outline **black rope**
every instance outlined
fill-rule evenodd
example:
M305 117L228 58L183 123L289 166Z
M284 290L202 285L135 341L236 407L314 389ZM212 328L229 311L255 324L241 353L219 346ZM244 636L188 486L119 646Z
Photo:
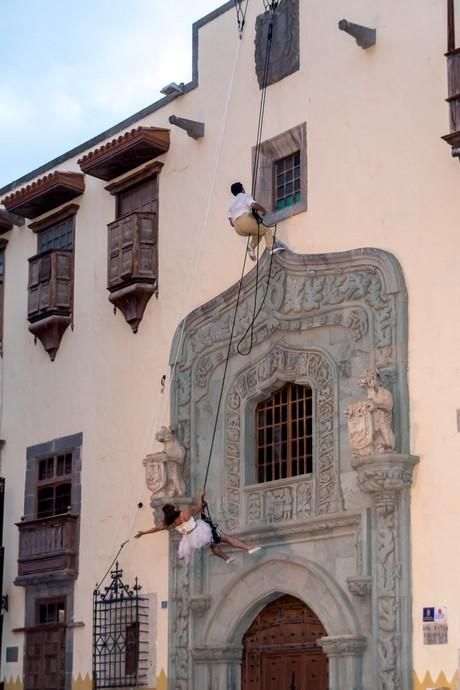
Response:
M252 194L254 196L257 180L265 106L268 73L270 58L273 28L273 21L271 17L268 30L262 89L257 130L256 146L253 169ZM203 491L205 491L209 474L210 466L217 429L218 422L230 356L236 320L242 288L245 268L247 257L246 251L243 265L238 290L235 308L231 328L220 392L217 407L215 421L210 446L204 482ZM259 309L257 311L257 293L259 270L258 266L259 262L259 241L257 247L256 282L253 312L253 317L249 326L251 330L251 345L249 351L244 354L249 354L252 348L254 323L263 306L269 285L273 255L271 255L270 262L270 267L265 294ZM206 510L211 521L210 511L207 505ZM259 225L258 227L258 241L260 238ZM249 246L249 237L246 245ZM274 12L270 9L272 15Z
M252 185L252 195L255 199L257 184L262 137L265 110L266 96L273 32L273 20L271 16L268 28L261 96L254 158L253 166ZM254 296L253 314L252 319L248 327L238 343L237 350L239 354L245 356L249 355L252 350L254 337L254 328L255 322L264 304L268 289L271 276L272 260L273 255L271 254L269 267L269 271L265 293L259 309L257 309L257 302L259 282L259 265L260 225L263 221L256 216L258 223L257 262L256 267L256 280ZM249 347L245 352L241 346L250 330L250 338ZM273 241L273 245L276 240L276 226Z

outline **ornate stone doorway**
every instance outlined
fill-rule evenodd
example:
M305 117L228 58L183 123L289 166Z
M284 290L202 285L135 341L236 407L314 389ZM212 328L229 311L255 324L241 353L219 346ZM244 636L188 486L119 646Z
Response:
M258 615L244 636L243 641L242 690L325 690L329 687L328 678L328 658L316 643L317 639L327 635L326 631L315 613L299 599L289 595L285 595L266 606Z

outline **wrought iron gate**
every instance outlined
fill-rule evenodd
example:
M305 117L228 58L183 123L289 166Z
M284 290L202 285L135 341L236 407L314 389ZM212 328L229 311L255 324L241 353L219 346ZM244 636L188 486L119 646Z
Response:
M148 643L149 601L139 595L141 588L136 577L134 586L131 588L122 581L123 572L117 562L111 574L111 583L101 591L100 586L95 589L93 595L93 689L130 687L145 686L148 672Z

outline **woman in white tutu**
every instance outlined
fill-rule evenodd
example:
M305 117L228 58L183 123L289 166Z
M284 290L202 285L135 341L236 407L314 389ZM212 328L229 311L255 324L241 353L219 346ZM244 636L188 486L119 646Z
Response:
M207 504L203 495L199 503L179 511L173 504L166 504L162 507L164 518L163 524L145 531L139 531L134 538L139 538L144 535L154 533L172 528L176 529L182 536L178 550L179 558L183 558L188 563L193 552L198 549L209 546L213 554L222 559L229 564L234 560L221 548L220 543L225 543L253 554L259 551L261 547L252 547L238 539L222 532L214 526L210 520L204 516L203 512ZM194 517L202 514L201 518Z

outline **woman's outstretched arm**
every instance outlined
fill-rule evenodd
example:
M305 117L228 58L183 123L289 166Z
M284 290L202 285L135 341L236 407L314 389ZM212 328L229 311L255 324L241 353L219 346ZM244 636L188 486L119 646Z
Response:
M152 527L151 529L143 531L142 530L138 531L135 537L137 539L147 534L157 533L158 532L167 529L167 525L163 523L161 526L157 527Z

